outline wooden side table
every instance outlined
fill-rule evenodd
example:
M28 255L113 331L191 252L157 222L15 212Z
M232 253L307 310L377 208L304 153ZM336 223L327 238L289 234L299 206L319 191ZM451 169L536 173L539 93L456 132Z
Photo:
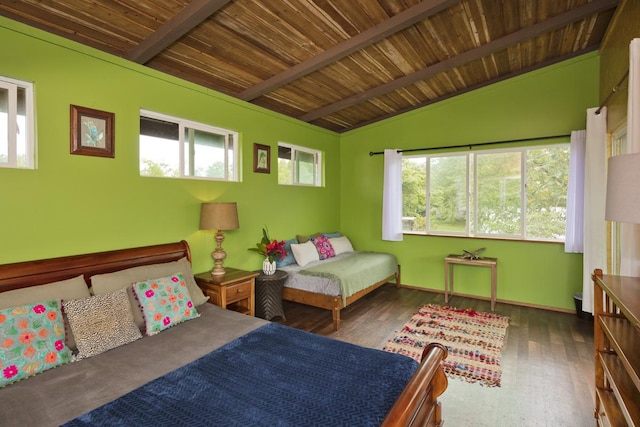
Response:
M458 264L476 266L483 266L491 268L491 310L494 311L495 309L497 290L497 258L491 258L485 257L478 259L474 259L464 258L460 255L452 254L444 258L445 268L445 303L448 303L449 295L454 296L453 265Z
M255 279L258 273L226 267L224 275L218 276L214 276L209 272L200 273L195 275L196 282L203 291L204 294L210 296L210 302L224 308L243 313L251 316L255 316Z
M272 319L279 316L282 320L286 320L282 304L282 300L283 286L288 276L287 272L277 269L273 275L266 275L257 270L258 275L255 280L256 282L256 316L268 320Z

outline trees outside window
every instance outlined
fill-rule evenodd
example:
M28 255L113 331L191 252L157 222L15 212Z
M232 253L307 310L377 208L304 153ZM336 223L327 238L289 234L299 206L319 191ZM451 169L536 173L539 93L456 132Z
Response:
M403 227L405 232L431 234L524 239L533 240L563 241L565 236L566 208L569 162L569 144L464 153L453 153L430 155L406 156L403 160Z
M320 151L281 142L278 145L278 183L282 185L293 185L322 186L322 155Z
M238 181L238 164L237 133L203 124L143 110L140 117L140 138L139 142L140 158L140 175L145 176L179 178L196 178L232 181Z

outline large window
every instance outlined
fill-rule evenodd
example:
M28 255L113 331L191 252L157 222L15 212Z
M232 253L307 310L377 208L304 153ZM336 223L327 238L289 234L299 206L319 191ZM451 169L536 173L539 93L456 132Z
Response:
M35 168L35 136L33 120L34 115L33 88L32 84L7 78L0 76L0 167L25 168Z
M278 143L278 184L293 185L321 186L322 168L322 159L321 152L315 150L284 143Z
M237 133L207 125L148 111L141 111L140 118L140 138L139 142L140 160L140 174L144 176L165 177L183 177L234 181L238 181L238 162Z
M565 236L566 214L566 203L569 163L569 144L501 150L489 150L480 152L409 156L403 157L403 228L405 232L430 234L563 241Z

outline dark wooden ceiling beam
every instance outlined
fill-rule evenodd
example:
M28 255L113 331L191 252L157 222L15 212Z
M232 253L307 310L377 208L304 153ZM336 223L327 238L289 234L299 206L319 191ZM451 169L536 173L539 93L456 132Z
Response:
M349 131L399 115L458 96L505 80L535 71L539 69L565 61L591 52L599 48L599 43L574 52L558 57L553 58L548 60L514 72L491 79L475 85L469 86L463 89L441 96L431 100L383 115L378 116L374 119L359 123L356 125L340 130L340 133Z
M242 100L249 101L285 85L290 82L315 71L346 56L427 18L459 2L461 0L426 0L353 37L326 50L320 54L293 66L286 70L268 79L245 90L236 96Z
M525 40L532 38L544 33L556 30L576 21L617 6L619 0L596 0L558 15L535 25L520 30L451 58L387 83L349 97L337 102L312 111L300 117L301 121L310 122L319 118L388 93L392 92L398 89L429 78L446 71L500 51Z
M142 64L145 63L172 44L232 0L192 0L186 7L140 43L125 56L126 59Z

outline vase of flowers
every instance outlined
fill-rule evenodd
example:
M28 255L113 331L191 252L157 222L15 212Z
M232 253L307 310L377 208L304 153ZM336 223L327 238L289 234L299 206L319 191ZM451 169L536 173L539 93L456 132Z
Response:
M266 275L271 275L275 273L276 269L276 262L274 261L270 261L268 257L265 257L262 267L263 273Z
M263 262L263 273L267 275L271 275L275 273L276 269L276 259L283 260L287 254L284 241L278 241L269 237L268 229L262 228L263 236L260 242L258 242L254 248L249 248L250 251L256 252L264 256L265 258Z

